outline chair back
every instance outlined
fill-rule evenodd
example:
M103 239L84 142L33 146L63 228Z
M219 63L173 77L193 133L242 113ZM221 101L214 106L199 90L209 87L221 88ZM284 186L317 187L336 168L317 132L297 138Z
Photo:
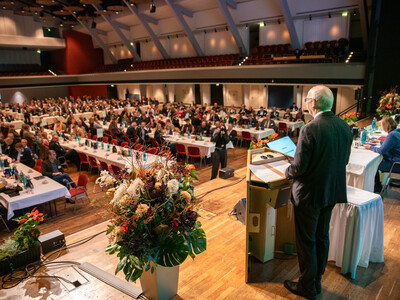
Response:
M143 145L141 144L136 144L134 148L134 150L139 151L143 151Z
M117 139L112 139L110 143L113 145L118 145L118 143Z
M91 139L91 135L93 135L91 133L87 133L87 138L90 139Z
M153 148L149 148L147 151L148 154L155 154L153 155L157 154L158 148L156 147L151 147Z
M128 148L129 146L128 142L125 141L121 143L121 147L123 147Z
M186 156L186 150L184 145L182 144L176 143L176 147L177 153L181 154L185 154Z
M42 159L38 159L36 162L36 166L42 166L43 159L42 161Z
M93 135L92 139L93 141L97 141L98 137L97 139L97 135Z
M279 122L278 125L278 129L281 130L287 130L287 124L282 122Z
M77 185L83 187L87 188L88 179L88 175L84 173L81 173L79 176Z
M242 134L242 138L245 140L251 140L251 136L250 132L246 131L243 131Z
M97 162L96 158L95 158L92 156L88 156L88 159L91 166L96 167L97 167Z
M34 170L40 173L41 173L42 167L41 165L35 165L33 168Z
M101 169L106 171L109 172L109 168L107 163L103 161L100 161L100 163Z
M81 152L78 152L78 153L81 163L88 163L88 160L87 155Z
M200 156L200 151L199 147L189 146L187 147L189 156L196 156L196 157Z
M104 143L108 143L109 137L108 136L104 136L102 139L103 144Z
M158 149L159 145L159 144L153 137L152 142L152 147L157 147Z
M117 166L112 164L111 167L111 168L113 172L114 176L118 177L120 176L121 168Z

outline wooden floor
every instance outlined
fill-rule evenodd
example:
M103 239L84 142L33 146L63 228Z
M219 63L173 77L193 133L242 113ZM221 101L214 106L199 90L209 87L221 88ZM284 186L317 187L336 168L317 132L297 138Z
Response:
M196 186L196 194L200 199L197 206L207 237L207 251L197 256L195 260L187 259L180 267L178 295L174 299L301 299L283 288L283 280L294 279L299 275L296 256L273 260L265 264L266 271L273 275L272 281L249 284L244 283L245 226L228 214L241 198L246 197L246 181L241 179L245 176L246 150L242 148L229 153L228 166L235 168L235 177L226 180L218 179L209 182L211 167L202 167L199 176L200 181ZM339 269L333 262L329 262L326 272L322 279L323 292L317 299L400 299L399 279L400 275L400 245L399 241L400 215L400 190L392 189L384 199L385 227L385 263L371 263L368 268L358 268L355 280L341 274ZM9 290L0 290L0 299L23 299L27 298L44 299L128 299L128 297L88 276L90 282L69 293L56 279L31 279L22 283L16 288ZM68 203L65 215L47 221L40 226L43 233L58 229L68 235L67 244L101 231L107 227L101 223L105 220L100 208L92 208L86 203L79 203L76 214L73 213L73 206ZM67 251L60 259L69 260L88 261L112 273L117 263L117 257L104 254L104 249L108 243L107 236L101 235L86 244ZM91 200L102 197L102 193L93 194L93 184L89 186ZM231 183L231 185L202 197L206 192ZM60 213L65 205L59 201ZM0 239L8 235L2 230ZM72 171L73 179L77 178L78 174ZM89 180L93 182L96 176L92 175Z

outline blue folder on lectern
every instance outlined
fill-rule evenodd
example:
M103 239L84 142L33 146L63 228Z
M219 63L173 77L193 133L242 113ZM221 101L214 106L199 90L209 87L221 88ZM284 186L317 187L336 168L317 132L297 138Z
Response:
M267 143L267 146L271 149L287 155L293 157L294 157L296 150L296 146L290 138L291 137L287 136L280 139Z

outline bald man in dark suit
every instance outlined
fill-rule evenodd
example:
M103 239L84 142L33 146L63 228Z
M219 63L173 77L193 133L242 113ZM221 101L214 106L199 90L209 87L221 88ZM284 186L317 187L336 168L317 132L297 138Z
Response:
M309 92L306 99L307 108L315 118L302 128L300 132L296 153L293 161L286 171L286 177L293 180L293 186L292 190L294 203L296 238L299 266L301 275L298 282L286 280L284 284L287 289L293 293L309 299L315 299L317 294L321 293L321 277L325 270L329 248L329 228L332 210L335 203L347 203L346 172L346 166L349 160L352 136L349 126L341 119L334 115L331 110L333 103L333 95L330 89L324 86L315 86Z

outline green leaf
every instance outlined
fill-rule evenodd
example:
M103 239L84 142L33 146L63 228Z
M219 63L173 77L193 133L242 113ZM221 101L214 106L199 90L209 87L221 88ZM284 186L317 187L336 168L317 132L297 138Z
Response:
M157 260L157 264L168 267L176 266L184 262L189 254L189 248L185 238L182 235L175 232L172 232L170 235L163 239L159 238L158 240L159 248Z
M124 267L127 261L127 257L126 256L122 258L118 264L115 271L115 275Z

